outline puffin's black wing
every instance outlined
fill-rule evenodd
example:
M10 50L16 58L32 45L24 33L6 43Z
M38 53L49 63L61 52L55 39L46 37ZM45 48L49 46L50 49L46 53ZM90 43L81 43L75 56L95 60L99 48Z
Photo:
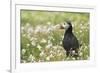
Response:
M65 35L63 41L63 46L64 48L68 53L71 49L75 50L79 48L79 43L77 39L74 35L73 33L69 33Z

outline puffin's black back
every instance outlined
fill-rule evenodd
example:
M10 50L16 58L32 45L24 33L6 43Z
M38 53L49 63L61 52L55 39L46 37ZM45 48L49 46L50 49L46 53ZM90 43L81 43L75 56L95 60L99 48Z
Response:
M72 25L69 21L67 24L69 25L69 28L65 30L65 32L63 42L63 46L66 51L66 52L68 56L71 49L76 51L79 47L79 43L77 39L73 33L72 30Z

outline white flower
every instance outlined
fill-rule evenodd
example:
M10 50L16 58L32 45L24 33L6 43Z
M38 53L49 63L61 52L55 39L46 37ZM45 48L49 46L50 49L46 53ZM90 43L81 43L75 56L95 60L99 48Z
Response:
M26 44L28 48L30 45L30 44Z
M26 50L24 49L22 49L22 54L25 54Z
M32 55L32 61L36 60L35 59L34 55L33 57Z
M52 43L50 42L52 41L48 40L48 44Z
M41 31L41 26L37 26L34 31L35 34Z
M75 33L78 34L78 32Z
M83 27L82 25L80 28L81 30L85 28Z
M60 41L60 46L62 43L62 41Z
M57 54L60 56L63 54L61 53Z
M27 34L27 38L31 39L31 34L29 34L31 33Z
M47 30L48 33L52 31L52 28L49 27Z
M50 53L52 54L53 52L51 49Z
M47 26L42 26L41 31L42 32L46 33L45 32L47 33Z
M73 60L75 60L74 56L72 59Z
M47 22L48 25L52 24L50 23L52 22Z
M40 54L40 56L43 56L44 54L43 50Z
M49 44L51 39L54 40L55 40L54 37L50 36L48 37L49 41L48 39Z
M81 53L80 51L79 56L82 56L82 52Z
M38 43L37 47L41 52L41 48L42 48Z
M85 50L89 47L85 46L84 49Z
M65 36L61 36L62 40L64 37Z
M38 25L35 29L34 31L35 33L42 32L44 33L47 32L47 27L45 26Z
M35 41L32 41L31 43L34 47L36 45Z
M73 49L72 54L75 54L75 50L74 51Z
M32 62L36 59L35 58L31 53L28 59L28 60Z
M27 28L29 26L31 25L28 23L26 23Z
M54 49L57 49L59 47L57 46L53 46Z
M80 26L82 27L83 25L81 22Z
M47 42L44 38L43 40L42 38L41 43L46 43Z
M50 58L49 56L45 58L47 59L45 60L48 60L49 62Z
M25 35L27 34L22 34L23 37L27 36Z
M31 36L30 41L36 41L38 39L34 37L32 37Z
M49 58L50 56L50 58L54 57L53 54L50 54Z
M34 38L32 38L34 37L30 38L30 41L33 41Z
M30 26L27 30L27 33L32 33L33 32L33 28L31 27Z
M22 60L23 63L26 63L26 60Z
M25 29L23 25L21 28L22 31Z
M59 53L60 53L60 50L56 51Z
M82 33L82 30L80 30L80 33Z
M52 47L52 43L51 43L47 45L46 48L48 48Z

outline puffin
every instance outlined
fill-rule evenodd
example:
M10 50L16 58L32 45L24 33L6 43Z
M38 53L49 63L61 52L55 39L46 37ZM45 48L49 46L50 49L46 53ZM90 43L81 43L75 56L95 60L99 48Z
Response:
M72 56L73 57L76 59L78 58L79 54L78 55L79 45L80 47L78 39L76 37L73 32L73 29L71 21L66 21L61 27L61 29L65 29L64 37L62 41L62 45L66 52L66 57Z

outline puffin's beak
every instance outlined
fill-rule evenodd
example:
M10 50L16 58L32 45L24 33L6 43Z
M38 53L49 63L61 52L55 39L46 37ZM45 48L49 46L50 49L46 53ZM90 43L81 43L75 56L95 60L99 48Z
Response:
M65 26L64 28L62 24L60 27L60 29L65 29Z

